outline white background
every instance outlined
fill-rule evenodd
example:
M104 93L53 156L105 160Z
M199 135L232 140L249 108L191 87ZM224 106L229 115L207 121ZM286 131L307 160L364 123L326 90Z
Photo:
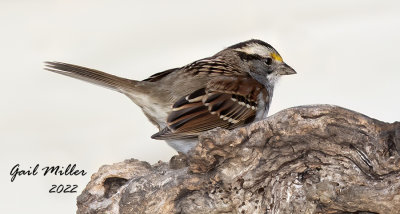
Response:
M52 184L78 184L80 193L93 173L102 165L135 158L153 163L159 160L166 161L176 153L162 141L151 140L150 136L157 131L129 99L116 92L43 70L43 61L62 61L94 68L132 79L143 79L156 72L184 65L198 59L209 56L232 44L253 38L262 39L275 47L287 63L297 70L297 75L284 77L276 89L270 114L292 106L311 104L333 104L348 108L387 122L392 122L400 119L399 83L400 15L400 1L350 1L344 0L321 1L317 0L299 1L165 1L158 3L139 1L6 1L0 1L0 59L1 64L0 105L1 180L0 209L2 213L75 213L77 194L51 194L47 192ZM35 176L20 176L11 184L9 172L17 162L26 169L37 164L43 166L75 164L89 173L85 177Z

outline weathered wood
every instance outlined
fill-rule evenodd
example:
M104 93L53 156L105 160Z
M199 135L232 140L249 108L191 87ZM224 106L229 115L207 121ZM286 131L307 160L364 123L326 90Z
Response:
M78 213L259 213L400 213L400 122L390 124L378 121L353 111L330 105L296 107L284 110L262 121L231 131L216 129L201 136L199 145L186 157L177 155L168 163L160 162L151 166L147 163L138 161L133 159L109 166L104 166L97 172L78 199Z

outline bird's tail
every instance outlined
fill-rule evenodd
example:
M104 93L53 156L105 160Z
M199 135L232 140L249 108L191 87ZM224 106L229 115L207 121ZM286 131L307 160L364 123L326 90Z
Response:
M71 64L59 62L45 62L46 67L44 68L47 70L64 75L89 82L98 85L114 90L119 92L124 93L127 89L135 87L135 85L138 81L123 78L93 69L88 68Z

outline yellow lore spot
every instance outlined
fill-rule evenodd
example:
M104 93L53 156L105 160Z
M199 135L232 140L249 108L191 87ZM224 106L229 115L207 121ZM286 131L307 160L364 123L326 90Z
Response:
M271 53L271 57L275 60L281 62L284 60L282 58L279 54L275 53Z

